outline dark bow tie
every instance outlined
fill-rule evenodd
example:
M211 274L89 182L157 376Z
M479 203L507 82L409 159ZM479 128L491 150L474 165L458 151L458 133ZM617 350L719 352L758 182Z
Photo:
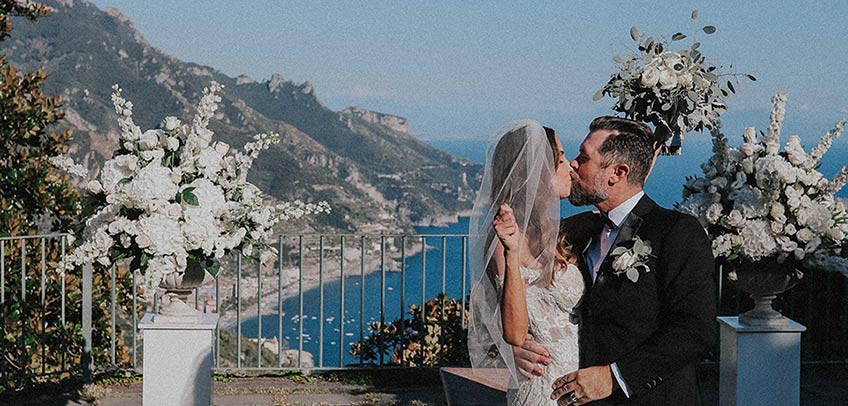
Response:
M600 218L602 222L605 226L611 230L615 230L619 227L609 218L609 216L608 212L600 212Z

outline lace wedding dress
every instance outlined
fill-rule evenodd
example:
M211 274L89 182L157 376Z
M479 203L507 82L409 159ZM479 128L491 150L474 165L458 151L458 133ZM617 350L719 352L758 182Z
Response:
M526 289L527 308L529 317L529 329L536 342L547 349L551 356L551 365L544 367L544 376L529 379L519 376L516 389L509 389L507 393L507 404L516 406L557 405L557 401L549 399L552 392L551 386L556 379L579 368L578 335L578 327L572 315L583 294L584 286L582 275L577 267L572 264L563 272L558 272L553 286L541 286L532 284L540 275L540 271L521 267L522 275L529 283Z
M538 121L522 120L510 123L496 133L488 142L482 180L469 220L468 263L473 283L470 295L468 341L469 358L474 371L488 376L492 370L499 374L497 384L509 387L507 396L510 405L555 405L550 399L551 385L556 378L578 369L578 328L572 321L572 314L583 294L583 278L576 266L554 270L560 219L560 191L557 178L557 155L547 130ZM502 283L501 276L504 270L495 256L504 256L492 223L504 204L508 204L512 211L516 226L528 240L529 263L540 264L520 271L524 279L530 332L552 355L552 365L545 368L545 377L524 378L516 368L512 346L505 341L501 315Z

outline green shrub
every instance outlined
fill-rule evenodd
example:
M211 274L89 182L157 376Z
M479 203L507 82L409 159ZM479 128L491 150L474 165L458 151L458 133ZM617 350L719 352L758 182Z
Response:
M370 326L372 333L363 341L353 344L350 353L360 358L363 362L374 363L380 359L380 355L389 357L389 364L405 366L469 366L467 347L467 328L463 328L463 319L468 322L468 301L463 309L461 300L447 298L444 294L440 294L434 300L426 301L423 320L420 305L410 305L410 319L396 320L381 326L378 321Z

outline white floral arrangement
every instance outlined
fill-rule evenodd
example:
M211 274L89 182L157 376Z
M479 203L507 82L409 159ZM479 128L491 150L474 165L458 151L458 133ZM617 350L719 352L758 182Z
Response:
M241 152L222 142L212 140L213 134L207 127L221 99L217 94L223 87L214 81L204 91L191 124L183 124L175 117L164 118L161 128L142 131L132 120L132 103L122 98L120 87L114 85L112 97L121 133L119 150L104 165L98 179L89 181L85 188L97 202L96 213L87 220L81 242L63 260L62 268L66 270L93 261L107 267L120 258L133 258L131 268L143 271L145 295L151 294L165 274L184 272L188 261L194 261L214 276L217 272L218 260L234 250L247 257L258 256L263 263L277 252L267 242L276 223L305 215L330 212L327 202L309 204L297 201L270 206L263 203L263 193L246 179L248 172L259 153L280 141L277 133L259 134ZM64 156L53 160L54 165L77 175L87 175L69 158Z
M662 153L666 155L678 155L686 132L713 128L719 117L727 110L726 98L736 90L731 80L727 80L722 88L721 77L730 76L738 83L739 76L756 81L754 75L729 73L725 74L720 73L722 66L718 63L709 62L699 49L701 43L692 35L692 44L687 48L671 50L672 43L688 37L682 33L675 33L670 40L659 39L641 34L636 27L632 27L630 34L640 50L638 55L615 56L613 60L618 66L618 71L612 74L607 84L594 95L593 100L600 100L606 95L617 99L612 109L634 120L654 123L657 127L657 134L663 144ZM717 29L709 24L699 30L712 35ZM698 17L698 11L693 11L691 18L693 25Z
M761 133L759 139L754 128L746 128L743 143L739 148L729 146L726 139L717 129L713 131L713 156L701 166L704 176L689 179L684 188L682 201L676 209L698 217L713 240L712 249L715 256L728 262L744 261L752 263L768 258L776 259L779 264L791 259L805 268L836 270L848 273L848 214L845 201L834 197L848 182L848 165L844 166L830 181L818 170L819 163L836 138L842 135L846 120L839 121L831 131L827 132L809 153L803 149L799 135L789 137L784 149L780 152L780 132L785 112L786 94L779 94L773 97L773 107L768 133Z

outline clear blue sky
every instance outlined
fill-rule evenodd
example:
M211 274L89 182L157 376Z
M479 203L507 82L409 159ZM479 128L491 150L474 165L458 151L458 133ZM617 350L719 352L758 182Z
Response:
M700 35L703 53L760 78L756 83L745 82L732 98L726 124L765 128L771 95L779 90L791 93L787 123L803 129L814 128L816 137L848 112L848 1L675 1L659 6L657 1L575 1L498 3L477 1L412 2L396 1L343 2L339 1L226 1L94 0L97 6L122 8L152 45L182 60L209 65L233 76L244 73L260 81L278 71L288 80L313 82L319 98L334 111L352 104L409 118L412 132L429 139L485 137L507 121L532 117L556 128L564 139L583 137L588 119L610 111L611 100L592 102L591 95L602 86L614 68L611 56L634 51L628 29L633 25L650 34L669 36L676 32L692 33L689 15L694 8L701 12L699 23L718 26L716 35Z

